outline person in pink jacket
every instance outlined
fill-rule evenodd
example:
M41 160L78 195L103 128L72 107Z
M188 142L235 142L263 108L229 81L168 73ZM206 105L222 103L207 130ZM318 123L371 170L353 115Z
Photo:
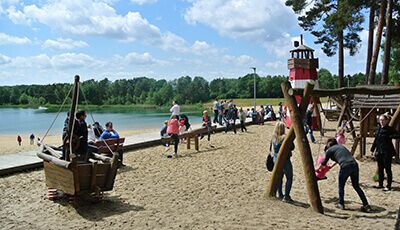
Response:
M178 117L179 116L175 115L171 117L171 118L168 122L167 133L174 141L174 151L173 155L176 159L178 156L178 152L177 154L178 149L179 139L178 134L179 136L179 124Z

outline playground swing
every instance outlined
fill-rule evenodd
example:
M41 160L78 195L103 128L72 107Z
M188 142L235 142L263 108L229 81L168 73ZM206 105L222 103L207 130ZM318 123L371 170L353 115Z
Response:
M43 160L44 168L49 201L57 199L60 191L67 196L71 204L76 204L79 196L86 194L93 195L97 200L101 199L104 191L109 191L113 189L115 179L117 171L118 161L118 154L110 150L113 154L112 158L93 153L86 153L81 156L77 154L76 150L78 147L79 143L74 132L75 114L77 107L79 92L79 78L78 74L75 78L72 103L71 107L66 140L63 141L63 147L65 150L65 160L59 159L62 150L45 144L44 140L60 113L71 91L69 92L57 114L55 119L50 126L42 140L39 144L40 148L36 155Z

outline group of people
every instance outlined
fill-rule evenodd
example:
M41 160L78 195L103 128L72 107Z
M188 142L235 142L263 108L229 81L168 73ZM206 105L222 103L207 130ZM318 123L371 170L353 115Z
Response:
M23 139L21 139L23 138L19 135L18 134L16 139L19 146L23 145L22 144ZM29 137L30 141L30 145L34 145L35 134L34 136L33 132ZM38 141L40 140L38 137Z
M109 139L119 138L119 134L113 127L113 123L110 121L105 124L105 130L98 122L94 122L93 126L86 123L86 119L87 115L84 110L76 112L72 127L72 142L76 144L76 148L74 152L79 156L87 159L91 153L97 153L97 148L94 142ZM65 159L65 148L69 148L67 143L71 140L67 140L70 117L69 111L64 123L62 138L63 143L61 159ZM123 154L122 150L119 154L119 166L125 166L123 163Z
M352 186L362 201L361 211L368 212L372 210L365 195L359 184L359 167L357 162L354 158L351 153L343 144L345 143L344 131L345 125L339 128L334 138L328 138L323 154L317 160L318 164L315 170L315 175L317 180L326 179L326 173L333 167L338 164L340 167L338 178L338 189L339 199L336 205L337 209L345 209L344 196L344 190L346 182L350 177ZM393 128L389 126L389 116L382 113L379 117L379 124L371 150L377 162L379 176L378 185L373 187L389 192L392 188L392 172L391 167L392 159L395 154L395 149L391 139L400 139L400 133ZM278 184L277 196L285 202L294 203L290 195L293 179L293 167L291 161L291 153L290 153L283 167L283 175ZM284 140L286 128L284 122L278 122L275 127L271 142L274 148L274 155L273 159L275 163L280 148ZM282 190L282 179L284 175L286 177L285 194ZM386 172L387 180L386 188L384 182L385 177L384 172ZM335 163L329 164L330 159ZM295 148L293 144L291 151Z

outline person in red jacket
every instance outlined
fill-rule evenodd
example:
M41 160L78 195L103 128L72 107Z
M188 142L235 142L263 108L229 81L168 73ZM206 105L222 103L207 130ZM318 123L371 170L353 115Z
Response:
M17 141L19 145L20 146L21 146L22 140L22 138L19 134L17 137Z
M174 141L174 151L173 155L176 159L178 156L178 152L177 154L178 149L179 139L178 134L179 136L179 123L178 119L179 119L178 115L175 115L171 117L171 118L168 122L167 133Z

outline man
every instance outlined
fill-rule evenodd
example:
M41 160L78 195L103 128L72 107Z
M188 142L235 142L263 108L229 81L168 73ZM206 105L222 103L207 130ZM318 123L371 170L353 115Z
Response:
M336 162L340 165L340 169L338 178L339 190L339 201L336 205L336 207L343 210L345 209L344 202L344 189L346 182L349 177L351 178L352 185L354 189L357 193L362 201L363 205L360 211L367 212L371 211L371 208L364 193L360 187L359 182L359 169L358 165L356 161L351 154L352 153L343 146L338 144L335 138L330 138L327 142L325 149L325 159L317 170L319 170L322 166L326 166L329 160L330 159Z
M88 148L88 133L87 124L85 120L87 116L85 111L78 111L76 114L76 118L77 120L75 122L74 133L79 139L79 146L76 150L75 152L79 155L84 156L87 154Z
M179 120L180 111L180 107L177 102L178 101L173 101L172 105L174 105L170 108L171 116L171 117L175 116L179 116L178 117Z
M214 125L216 123L218 123L218 113L219 103L217 99L215 99L213 103L214 118L213 121Z
M104 131L101 135L99 139L102 140L110 139L119 138L119 135L116 130L113 129L113 123L109 121L105 125L106 129ZM119 166L125 166L123 163L123 152L122 150L118 152L119 154Z

